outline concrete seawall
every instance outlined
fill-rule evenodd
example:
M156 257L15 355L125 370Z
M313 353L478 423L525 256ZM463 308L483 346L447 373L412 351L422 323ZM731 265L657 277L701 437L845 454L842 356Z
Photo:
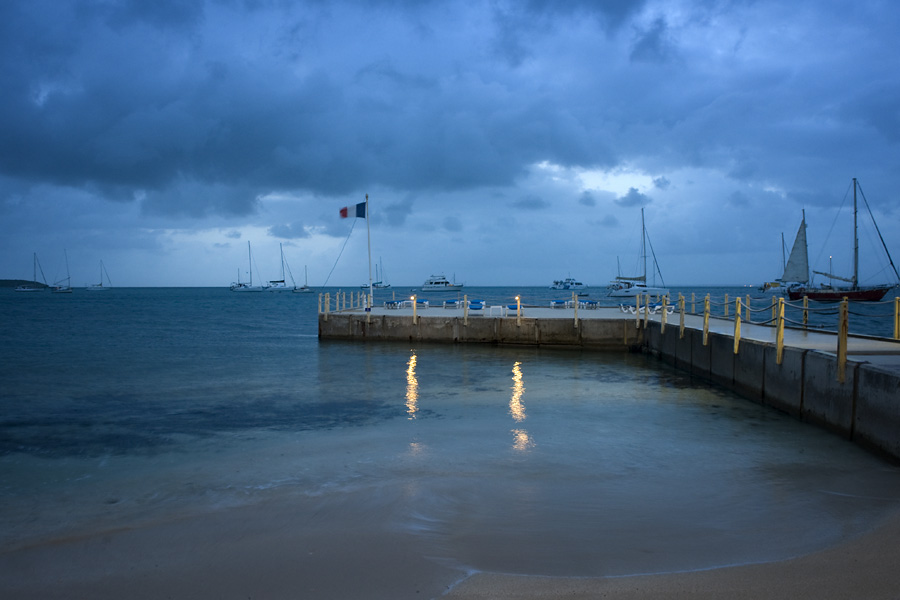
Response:
M760 402L831 431L893 461L900 462L900 344L884 340L854 339L843 383L837 378L836 335L824 333L798 333L793 344L786 342L782 363L777 365L772 327L745 327L737 355L727 320L710 330L704 345L701 321L695 317L686 320L683 337L671 314L663 332L660 314L640 323L616 310L593 311L583 318L566 317L559 311L529 309L529 318L476 316L465 318L458 312L433 311L420 317L375 309L369 314L359 311L319 315L319 338L374 341L513 344L586 348L599 351L644 351L677 368L729 389L753 401Z

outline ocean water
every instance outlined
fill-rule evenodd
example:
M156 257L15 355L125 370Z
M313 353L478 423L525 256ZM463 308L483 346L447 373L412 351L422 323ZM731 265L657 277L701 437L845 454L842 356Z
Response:
M849 443L639 355L550 349L474 346L347 343L317 340L317 294L234 294L225 289L122 289L61 295L0 293L0 546L9 552L65 539L291 497L304 498L339 507L347 496L370 498L384 531L407 536L428 547L428 557L462 569L557 575L611 575L693 569L779 559L809 552L862 533L900 506L900 471ZM520 292L527 303L540 304L561 294L543 289L480 288L465 293L505 302ZM382 290L380 301L409 291Z

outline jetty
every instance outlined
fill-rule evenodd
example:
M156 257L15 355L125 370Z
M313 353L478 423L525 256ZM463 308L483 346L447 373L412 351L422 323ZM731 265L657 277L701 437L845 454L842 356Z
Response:
M326 293L319 299L318 336L323 339L387 342L472 343L553 347L577 347L597 351L646 353L671 366L731 390L745 398L767 405L833 432L893 462L900 462L900 298L893 298L894 338L879 338L848 333L848 302L840 302L836 332L786 326L784 299L779 298L760 310L766 319L752 318L749 298L725 299L722 314L712 315L709 296L700 301L681 298L674 304L637 299L634 305L603 306L576 298L543 306L524 306L519 303L490 306L465 300L429 305L413 299L387 302L382 306L366 306L367 299L330 298Z

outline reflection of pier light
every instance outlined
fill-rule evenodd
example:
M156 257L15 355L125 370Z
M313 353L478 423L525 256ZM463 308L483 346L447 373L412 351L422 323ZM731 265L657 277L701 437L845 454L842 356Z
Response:
M525 389L523 381L523 376L520 362L516 362L513 367L513 380L512 393L509 406L511 415L515 421L520 422L526 420L525 408L521 400Z
M526 430L522 429L514 429L512 431L514 438L513 448L518 451L524 451L535 445L533 441Z
M417 361L416 353L413 353L410 357L407 370L407 381L406 404L408 415L408 419L415 419L415 413L417 412L418 392L418 383L415 370Z

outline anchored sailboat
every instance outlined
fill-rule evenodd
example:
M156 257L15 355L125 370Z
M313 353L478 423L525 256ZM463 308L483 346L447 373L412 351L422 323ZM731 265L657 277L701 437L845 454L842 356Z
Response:
M641 295L663 296L670 294L664 283L662 287L647 284L647 252L648 238L645 225L643 207L641 211L642 232L641 245L642 271L641 275L629 277L618 275L608 286L610 297L633 297ZM653 255L654 273L659 273L661 282L662 277L651 246L651 251Z
M269 284L266 289L273 292L282 291L291 291L297 288L291 273L288 265L287 267L287 272L292 281L292 287L287 287L285 277L286 262L283 250L283 245L280 243L281 265L281 274L282 276L280 280L273 280L269 281Z
M65 262L66 266L66 276L65 280L61 280L54 283L54 284L51 288L51 293L72 293L71 283L71 279L69 271L69 267L67 257L67 253L64 249ZM65 284L62 283L65 281Z
M258 285L254 287L252 280L252 256L250 244L248 240L248 261L250 266L249 275L249 283L240 281L232 283L229 289L234 292L261 292L266 288Z
M840 276L830 273L814 271L814 273L825 276L832 280L843 281L851 285L847 287L834 287L830 285L822 285L818 287L807 286L809 279L800 282L788 288L788 296L790 300L799 300L805 296L812 300L821 301L840 301L845 298L858 301L880 301L897 283L890 284L863 286L859 285L858 213L857 208L857 196L858 184L857 179L853 177L853 273L851 277ZM876 223L875 227L888 258L891 267L899 283L900 275L890 256L889 252ZM806 254L805 223L805 214L804 221L800 226L803 233L804 259ZM869 212L874 224L874 216Z
M85 289L89 291L103 291L107 290L111 288L111 283L108 274L101 259L100 264L100 279L99 283L87 285ZM106 285L103 284L104 278L104 274L106 278Z
M35 252L33 255L33 279L31 283L22 284L17 286L14 291L17 292L33 292L42 291L46 288L46 280L36 254ZM42 274L42 279L44 279L45 283L43 287L37 282L36 274L39 269Z

